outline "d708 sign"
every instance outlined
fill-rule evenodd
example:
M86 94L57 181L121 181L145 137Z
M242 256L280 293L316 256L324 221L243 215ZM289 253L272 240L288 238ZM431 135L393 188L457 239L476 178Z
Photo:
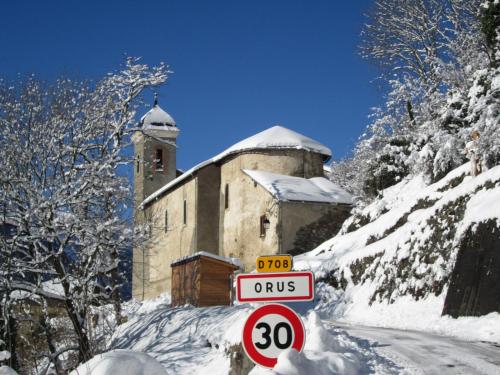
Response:
M291 271L292 267L293 258L289 255L274 255L270 256L259 256L256 261L256 268L257 272L287 272Z

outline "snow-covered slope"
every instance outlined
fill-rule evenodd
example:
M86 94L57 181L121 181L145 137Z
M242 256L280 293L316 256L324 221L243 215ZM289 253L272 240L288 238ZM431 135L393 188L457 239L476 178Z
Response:
M453 319L441 316L444 301L460 243L468 233L473 235L477 223L492 220L500 227L500 165L475 177L468 176L469 166L464 164L433 185L427 185L421 176L405 180L385 190L382 196L347 220L339 234L312 251L295 258L295 269L310 269L314 271L323 294L323 301L315 308L332 317L366 324L432 330L469 338L492 340L500 340L500 314L493 313L486 317ZM496 322L496 326L486 326L479 322L489 320L490 324ZM471 330L461 329L467 325L460 322L467 320Z
M292 349L284 351L278 358L278 362L274 370L255 367L247 361L247 365L238 367L242 355L241 342L242 327L253 306L248 304L236 306L221 306L201 308L186 306L171 308L168 297L164 296L152 301L146 301L128 313L129 321L119 326L111 340L111 347L116 350L102 356L98 356L88 363L92 365L108 366L115 365L114 361L103 362L103 358L114 358L125 353L134 364L145 360L141 354L136 356L132 353L147 353L162 365L168 374L184 375L203 374L217 375L238 374L264 375L323 374L336 374L353 375L363 373L398 374L400 369L398 365L377 354L376 350L364 341L351 336L346 331L334 327L327 321L322 320L316 312L305 309L302 315L307 338L303 352L299 353ZM129 372L135 375L141 372Z

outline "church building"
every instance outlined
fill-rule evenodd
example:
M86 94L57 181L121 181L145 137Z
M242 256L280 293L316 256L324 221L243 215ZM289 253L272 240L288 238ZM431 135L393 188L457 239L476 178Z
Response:
M254 269L257 255L296 254L311 250L320 242L334 236L351 209L352 197L324 176L324 164L331 156L330 149L318 142L282 126L274 126L239 142L218 154L182 173L176 166L176 139L180 132L173 118L161 108L155 99L154 107L141 118L141 129L133 135L135 158L134 174L135 192L135 223L151 223L148 242L135 246L133 254L133 297L140 299L148 299L171 290L171 262L202 251L227 258L238 258L246 273Z

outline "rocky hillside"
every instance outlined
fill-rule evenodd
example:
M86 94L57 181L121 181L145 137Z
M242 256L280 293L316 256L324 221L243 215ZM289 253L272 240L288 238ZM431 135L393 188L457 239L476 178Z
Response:
M344 224L339 234L312 251L295 258L295 269L314 269L323 301L316 307L338 318L373 324L412 327L421 324L431 324L444 313L454 316L463 315L483 315L500 310L498 305L500 274L500 165L474 177L469 176L469 164L454 170L436 183L428 185L422 176L406 179L386 190L368 206L355 212Z

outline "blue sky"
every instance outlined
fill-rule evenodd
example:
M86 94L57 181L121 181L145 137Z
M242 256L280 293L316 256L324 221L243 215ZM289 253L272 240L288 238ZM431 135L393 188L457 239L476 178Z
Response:
M175 118L180 129L178 156L178 167L185 169L218 153L235 142L276 124L280 124L318 140L332 148L335 158L347 156L365 127L370 108L380 103L381 93L372 82L377 74L376 70L357 55L361 27L365 20L363 14L369 9L370 1L260 1L128 1L42 1L5 1L0 4L0 21L2 25L0 36L0 74L13 78L17 74L34 73L43 79L52 79L61 74L84 78L98 79L107 72L118 69L125 56L142 56L145 63L152 64L165 60L174 72L165 86L159 90L160 105ZM147 102L151 101L152 94L147 92Z

